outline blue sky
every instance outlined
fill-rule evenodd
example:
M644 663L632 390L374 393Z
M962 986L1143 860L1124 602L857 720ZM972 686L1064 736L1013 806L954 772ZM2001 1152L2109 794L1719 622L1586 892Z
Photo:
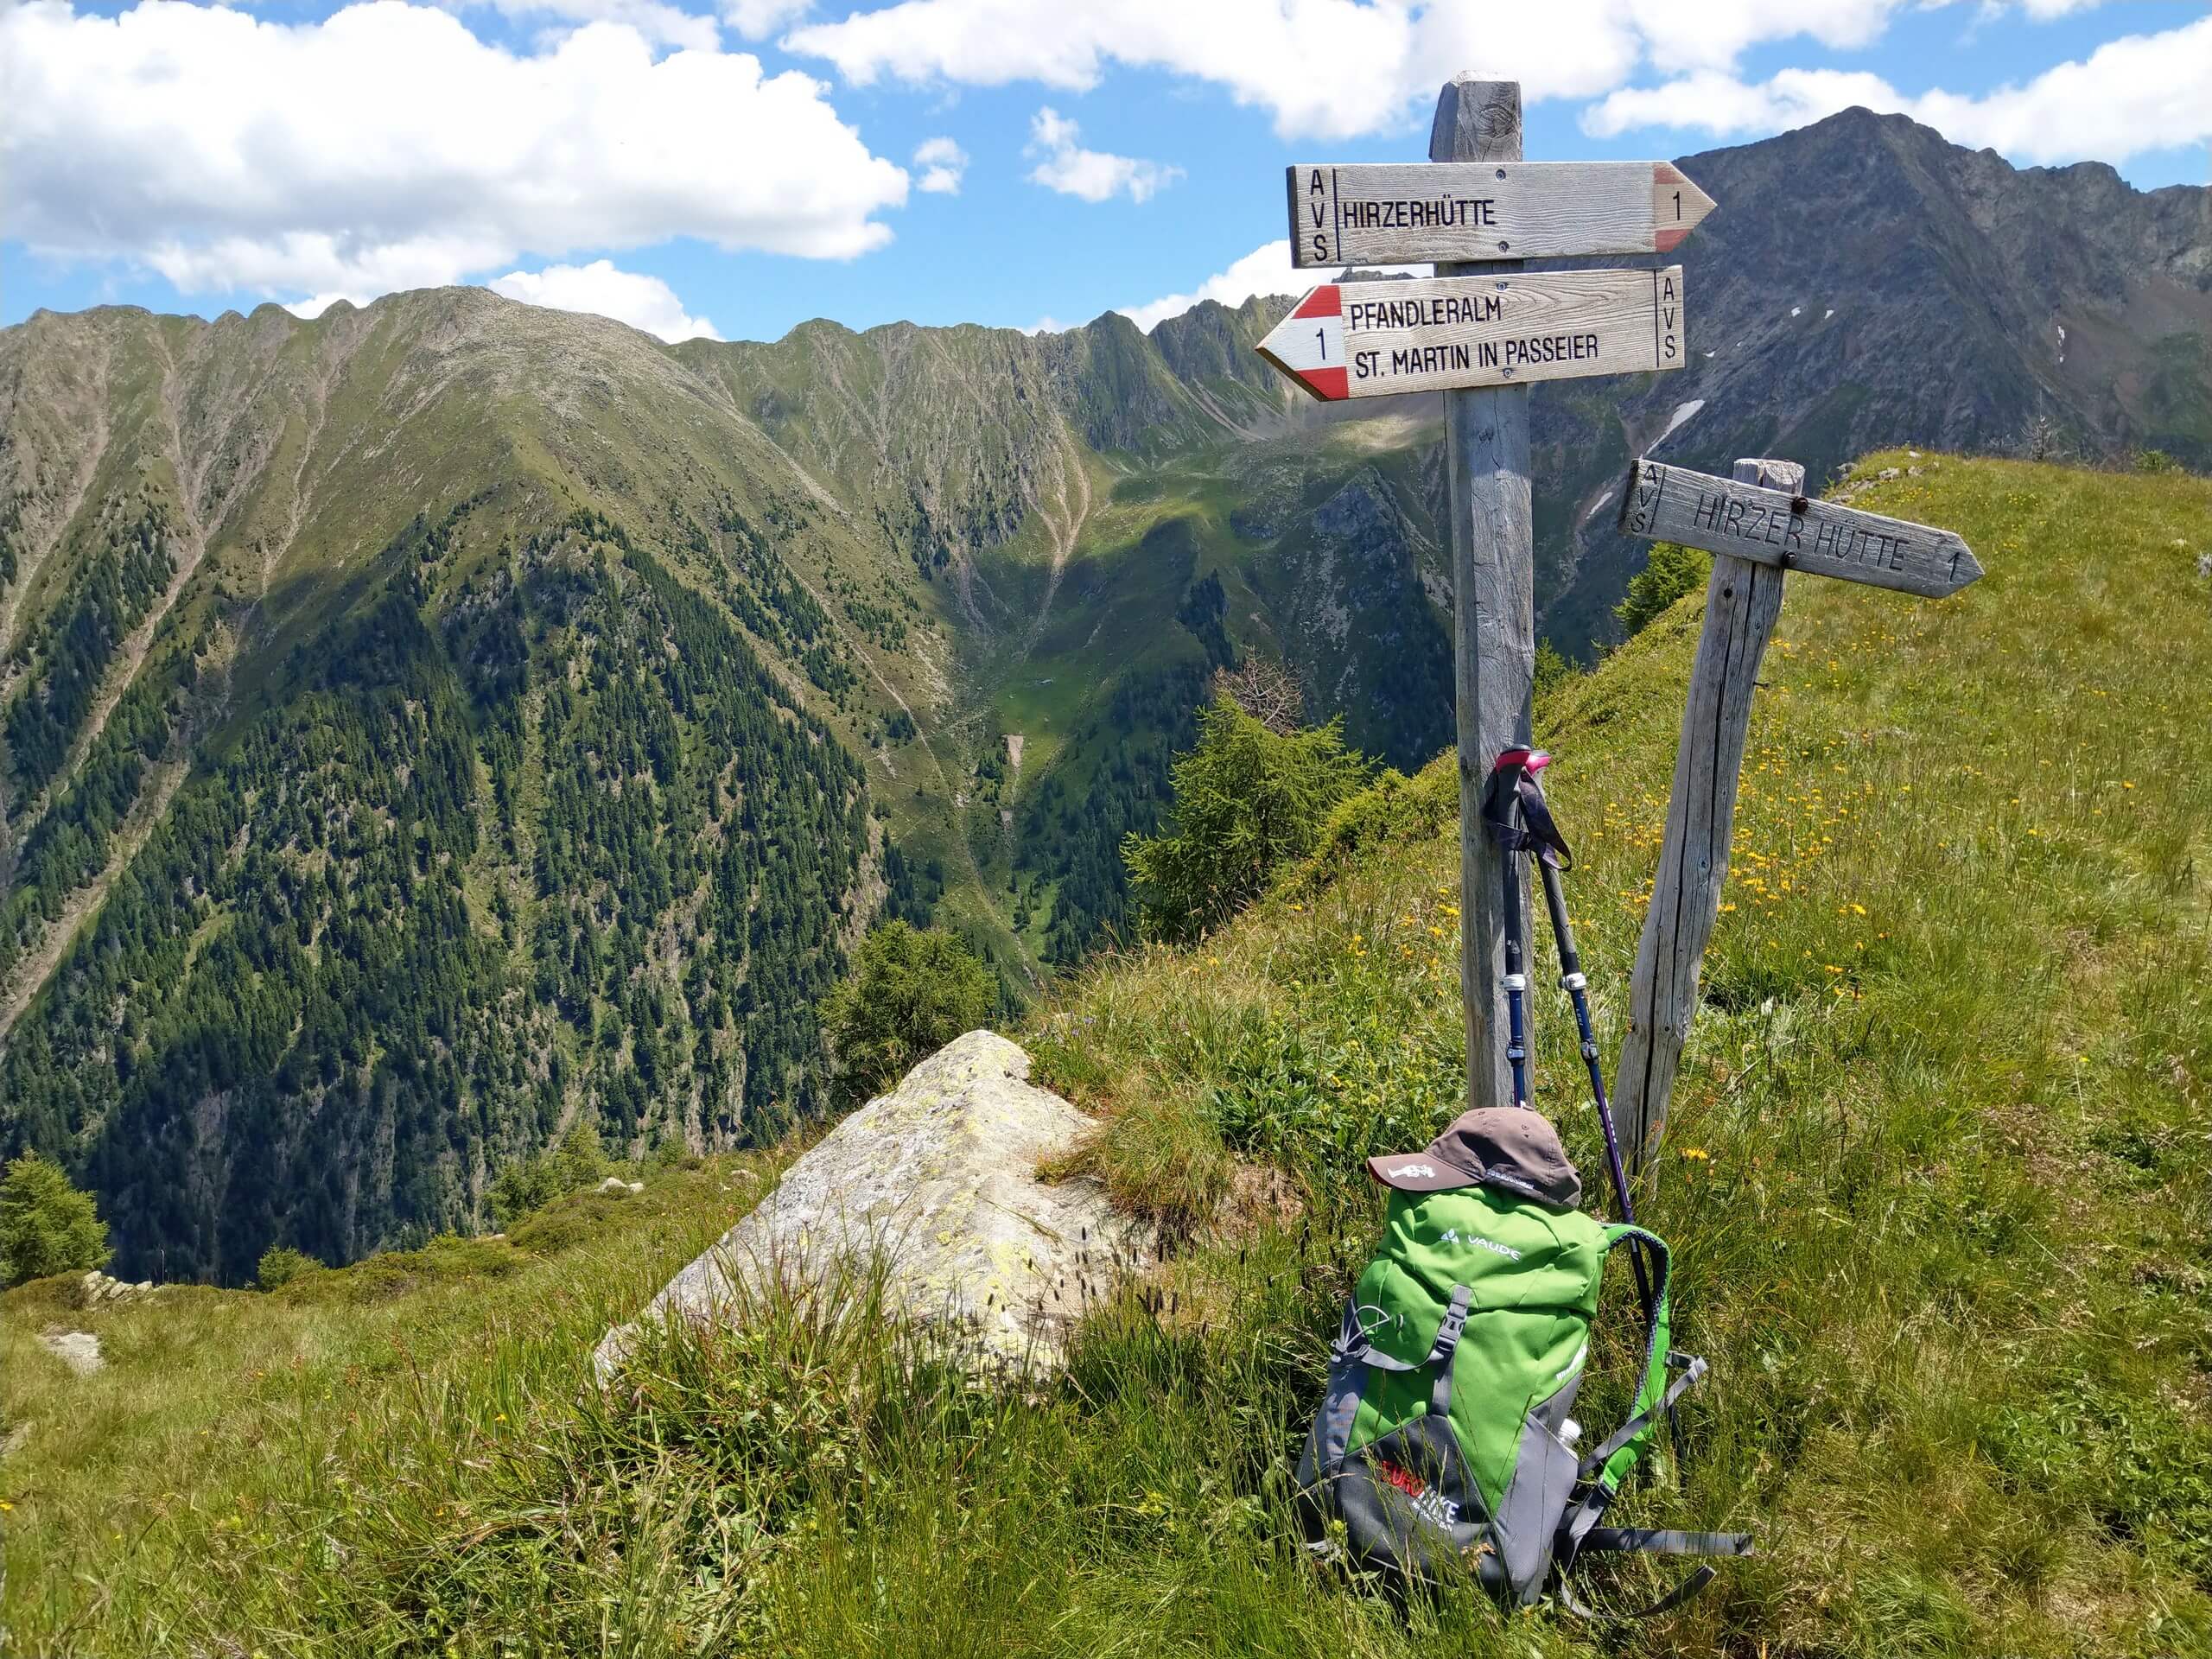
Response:
M1192 297L1289 289L1280 171L1286 162L1419 159L1437 83L1461 67L1522 78L1531 159L1672 156L1786 130L1856 102L1902 110L2024 165L2107 160L2139 188L2212 182L2212 5L2161 0L1560 0L1507 9L1474 0L918 0L855 6L787 0L500 0L208 7L168 0L130 5L0 0L0 321L113 301L210 315L273 300L301 309L437 282L483 282L530 301L603 311L661 334L773 338L807 318L1060 326L1123 308L1147 324Z

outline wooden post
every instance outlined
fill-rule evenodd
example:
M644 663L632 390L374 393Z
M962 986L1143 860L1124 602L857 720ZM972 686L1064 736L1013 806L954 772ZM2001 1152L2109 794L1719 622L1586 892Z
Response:
M1483 830L1480 800L1491 763L1502 748L1529 740L1534 659L1533 555L1527 385L1445 392L1448 502L1454 593L1455 703L1460 785L1463 973L1469 1108L1511 1104L1503 1020L1503 919L1500 855ZM1441 90L1431 137L1431 162L1502 163L1522 159L1520 84L1461 74ZM1521 269L1519 261L1438 264L1439 276L1502 274Z
M1660 860L1632 979L1629 1031L1624 1044L1612 1102L1632 1166L1641 1165L1660 1135L1674 1077L1696 1004L1699 976L1726 876L1739 778L1758 671L1782 605L1784 569L1716 553L1708 588L1707 608L1684 712ZM1733 470L1736 481L1801 494L1805 471L1800 464L1769 460L1738 460Z

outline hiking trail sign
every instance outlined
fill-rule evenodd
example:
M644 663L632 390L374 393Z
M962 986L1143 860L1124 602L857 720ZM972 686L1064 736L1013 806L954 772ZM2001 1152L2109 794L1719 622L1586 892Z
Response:
M1777 459L1740 459L1730 480L1640 460L1630 465L1618 527L1631 537L1679 542L1714 554L1703 621L1684 709L1662 848L1630 986L1629 1020L1612 1096L1630 1160L1640 1164L1660 1134L1683 1046L1696 1010L1698 981L1727 876L1736 801L1760 663L1780 612L1786 571L1808 571L1929 597L1947 597L1980 576L1981 568L1963 540L1948 531L1806 498L1802 465Z
M1953 532L1736 480L1720 479L1640 458L1632 462L1624 488L1618 527L1630 537L1671 542L1751 562L1811 572L1929 597L1948 597L1983 573L1967 543Z
M1308 394L1325 401L1410 392L1442 392L1453 595L1454 699L1461 798L1461 971L1470 1108L1512 1103L1504 1001L1505 855L1483 827L1482 795L1496 756L1529 741L1535 646L1528 386L1538 380L1678 369L1688 360L1681 268L1525 272L1524 258L1672 251L1715 204L1669 162L1532 163L1523 160L1520 84L1459 74L1440 89L1426 164L1294 166L1285 177L1295 266L1437 261L1435 276L1408 281L1329 282L1308 291L1257 349Z
M1339 283L1316 286L1256 346L1262 356L1315 397L1326 400L1679 368L1686 358L1681 267L1660 270L1613 270Z
M1466 262L1553 257L1671 252L1716 205L1669 162L1437 162L1402 164L1301 165L1287 169L1292 258L1296 268L1436 261Z

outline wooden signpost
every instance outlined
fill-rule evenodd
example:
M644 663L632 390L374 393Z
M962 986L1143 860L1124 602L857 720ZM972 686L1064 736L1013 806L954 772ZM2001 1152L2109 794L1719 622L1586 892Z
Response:
M1682 268L1657 270L1599 270L1332 283L1313 288L1256 348L1266 359L1318 398L1326 400L1676 368L1684 361Z
M1612 1098L1630 1162L1640 1163L1656 1144L1696 1001L1698 979L1726 881L1740 771L1759 664L1780 611L1784 571L1796 569L1931 597L1947 596L1979 577L1982 569L1966 543L1954 533L1806 498L1802 466L1783 461L1739 460L1730 480L1640 460L1631 465L1618 524L1629 536L1677 542L1714 553L1707 608L1683 715L1662 850L1631 982L1630 1017Z
M1441 89L1426 165L1295 166L1287 176L1294 262L1300 266L1437 260L1435 278L1390 283L1330 283L1309 291L1258 349L1310 395L1326 400L1433 390L1443 392L1455 638L1455 702L1461 798L1462 976L1471 1108L1512 1103L1503 1015L1503 855L1483 829L1481 799L1494 759L1510 746L1529 742L1535 648L1528 389L1535 380L1681 368L1688 358L1681 268L1522 273L1523 257L1672 251L1714 205L1668 162L1525 163L1519 83L1460 75Z
M1668 162L1531 163L1522 161L1519 84L1460 75L1441 90L1427 165L1298 165L1287 176L1294 259L1298 266L1438 260L1433 279L1328 283L1309 290L1257 349L1306 392L1325 401L1427 391L1443 391L1454 602L1455 696L1461 808L1462 974L1471 1108L1512 1102L1503 1022L1504 856L1483 829L1481 799L1496 756L1529 740L1535 634L1527 391L1532 381L1681 367L1688 356L1681 267L1523 274L1523 257L1672 251L1715 204ZM1630 536L1680 542L1715 554L1703 631L1688 696L1659 872L1640 944L1615 1096L1631 1158L1640 1161L1658 1133L1694 1002L1700 963L1719 910L1756 674L1780 607L1783 572L1795 568L1928 596L1948 595L1981 574L1971 550L1951 533L1805 498L1802 467L1786 461L1744 461L1728 480L1639 459L1624 483L1619 527Z
M1713 200L1669 162L1530 162L1491 160L1402 164L1301 165L1287 169L1294 265L1301 268L1380 264L1671 252L1714 207Z
M1641 459L1632 462L1624 490L1618 526L1630 536L1676 543L1735 558L1806 570L1929 597L1947 597L1983 574L1966 542L1952 532L1808 499L1795 487L1785 491L1717 478Z

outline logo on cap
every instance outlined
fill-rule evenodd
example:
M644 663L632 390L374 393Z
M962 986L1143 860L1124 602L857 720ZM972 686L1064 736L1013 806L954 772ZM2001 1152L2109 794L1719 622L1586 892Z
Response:
M1433 1166L1425 1163L1412 1163L1394 1167L1389 1173L1393 1177L1406 1178L1430 1178L1437 1174Z

